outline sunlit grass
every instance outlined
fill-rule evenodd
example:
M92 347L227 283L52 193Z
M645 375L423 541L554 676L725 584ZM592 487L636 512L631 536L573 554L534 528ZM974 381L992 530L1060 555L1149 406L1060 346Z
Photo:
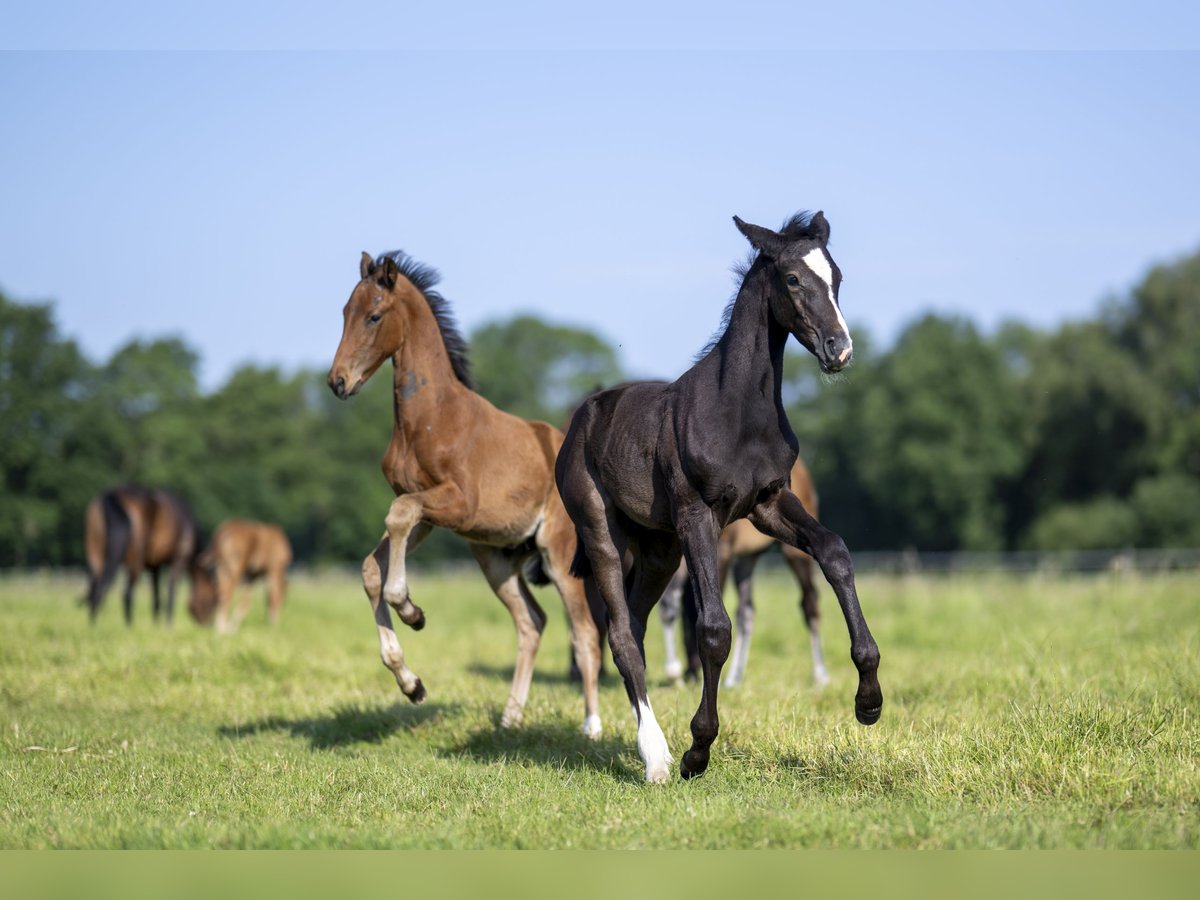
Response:
M822 692L810 684L808 648L792 586L780 572L765 572L758 583L759 623L745 686L721 694L722 732L704 779L645 786L626 697L609 661L601 696L606 735L596 744L579 735L583 702L566 676L566 622L554 593L538 593L550 616L523 728L498 730L516 645L507 615L478 576L414 575L414 594L429 616L424 632L400 631L409 662L430 691L424 706L409 705L378 660L375 630L357 580L341 575L295 577L280 628L268 628L261 598L241 634L223 639L182 617L171 631L151 624L144 593L132 631L122 626L115 592L95 628L88 628L77 581L35 577L0 579L0 847L1196 847L1200 842L1200 576L862 578L863 606L883 653L884 716L872 729L853 721L855 683L844 626L829 588L823 588L824 631L833 684ZM699 688L665 683L656 623L648 645L653 704L676 757L686 748Z

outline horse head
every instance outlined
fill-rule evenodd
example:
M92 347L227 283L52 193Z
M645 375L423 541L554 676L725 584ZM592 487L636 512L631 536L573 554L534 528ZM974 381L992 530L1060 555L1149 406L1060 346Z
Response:
M394 259L385 255L376 261L364 251L360 265L360 280L353 290L343 310L344 324L342 336L327 378L331 390L342 400L356 394L384 361L398 351L405 338L405 319L402 292L412 286L403 278Z
M774 318L816 357L823 371L831 373L844 369L852 360L853 344L838 302L841 272L828 251L829 224L820 211L810 217L802 215L794 217L780 232L748 223L735 216L734 223L769 265L771 289L770 306Z

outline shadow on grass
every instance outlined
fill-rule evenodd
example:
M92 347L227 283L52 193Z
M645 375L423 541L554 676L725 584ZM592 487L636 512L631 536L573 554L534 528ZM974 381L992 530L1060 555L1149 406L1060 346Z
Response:
M492 728L478 729L458 744L436 751L441 755L454 758L466 758L479 762L521 761L562 770L591 770L603 773L619 780L640 783L645 775L640 762L628 741L605 737L595 741L583 736L575 725L559 724L525 724L515 728Z
M322 750L362 743L379 743L397 731L409 731L459 709L457 704L450 705L425 703L417 706L406 703L397 703L390 706L366 708L354 705L345 705L334 710L330 715L291 719L275 716L253 722L218 727L218 733L225 738L244 738L265 732L287 732L294 736L307 739L313 748Z

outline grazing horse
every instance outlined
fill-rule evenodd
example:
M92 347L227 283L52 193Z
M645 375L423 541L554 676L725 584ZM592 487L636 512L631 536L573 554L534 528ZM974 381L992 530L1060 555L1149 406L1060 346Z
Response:
M359 280L344 308L344 331L327 378L330 387L341 400L354 395L387 358L393 360L394 428L381 468L396 494L387 515L385 536L363 563L363 583L375 615L383 664L392 671L403 694L415 703L424 700L424 684L407 666L388 609L393 607L403 622L418 631L425 623L425 613L411 601L405 557L437 525L464 537L490 586L512 615L517 634L518 652L510 694L500 722L505 728L521 722L546 615L529 590L522 571L526 560L558 588L570 621L573 646L583 672L584 734L597 739L601 731L598 703L599 639L589 611L582 581L569 574L575 547L574 528L563 507L554 480L554 464L563 434L548 423L525 420L499 410L472 389L464 342L454 326L446 301L433 290L438 274L399 251L377 257L362 254Z
M760 557L779 542L761 532L745 519L740 519L723 528L718 543L718 583L723 588L731 569L738 596L735 636L730 667L724 681L724 687L737 687L744 679L755 619L752 583L754 569ZM682 565L664 593L659 607L664 633L666 655L664 668L669 678L699 678L701 666L696 638L695 624L697 613L694 595L688 587L686 566ZM812 557L785 544L779 544L784 558L801 589L800 606L810 637L813 682L822 687L829 683L819 631L818 593L814 583ZM811 516L817 518L817 495L809 472L802 459L798 458L791 471L790 488ZM687 666L685 670L676 653L675 625L682 615Z
M250 583L261 576L266 578L269 620L273 625L278 622L284 599L287 569L292 561L292 550L285 533L279 526L249 520L231 519L222 523L214 533L209 547L198 557L192 597L189 603L189 611L198 623L206 624L215 617L216 630L220 633L236 631L248 612L251 600ZM238 585L244 585L238 609L233 610L233 597Z
M136 582L144 570L150 570L153 589L153 616L157 620L161 612L160 573L165 566L169 572L166 613L167 624L172 622L176 587L180 575L192 565L199 545L197 528L190 509L181 499L165 490L126 485L102 493L89 501L85 516L85 554L89 571L87 602L90 620L95 622L100 606L120 567L124 566L127 576L123 599L126 624L132 624L132 593Z
M851 361L852 342L837 302L840 273L827 249L829 226L823 214L794 216L779 232L733 219L757 252L727 313L724 330L694 366L669 385L639 383L592 395L575 415L556 462L556 477L566 509L576 525L578 542L573 572L593 577L609 613L609 642L638 723L638 746L649 782L666 782L671 762L667 743L648 700L645 673L644 638L648 615L684 558L697 601L699 650L703 674L702 700L691 722L692 745L680 761L685 779L705 772L719 727L717 697L721 669L729 654L732 633L718 582L718 534L728 523L747 516L759 531L811 555L818 562L839 600L850 634L852 659L860 674L854 712L862 724L874 724L881 714L882 694L877 677L879 651L860 610L850 556L843 540L809 515L787 484L799 449L781 400L784 349L790 333L815 356L824 372L840 371ZM634 556L628 579L621 562L627 549Z

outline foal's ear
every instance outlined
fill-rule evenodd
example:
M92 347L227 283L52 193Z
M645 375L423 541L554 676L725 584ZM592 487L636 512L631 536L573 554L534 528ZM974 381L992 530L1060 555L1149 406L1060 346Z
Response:
M774 259L781 253L785 245L784 239L777 233L767 228L747 223L735 215L733 220L737 228L748 240L753 247L768 257Z
M360 278L365 280L371 273L374 268L373 258L365 251L363 251L360 263Z
M390 291L394 287L399 274L399 270L395 261L390 257L385 257L381 266L377 268L376 273L380 284Z
M830 226L822 211L818 211L811 219L809 225L809 229L812 233L814 239L816 240L823 246L827 244L830 236Z

